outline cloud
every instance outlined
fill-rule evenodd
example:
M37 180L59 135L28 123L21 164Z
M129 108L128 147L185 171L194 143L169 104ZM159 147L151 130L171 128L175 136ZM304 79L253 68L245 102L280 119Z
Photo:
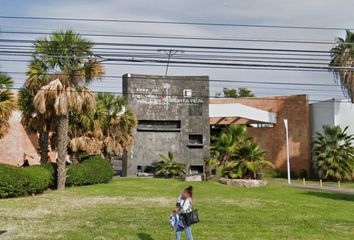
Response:
M248 24L337 27L339 26L350 27L354 19L352 12L354 2L345 0L330 1L320 0L299 0L295 1L273 0L237 0L226 0L222 1L208 0L132 0L126 1L108 0L92 1L84 0L70 0L52 1L39 0L35 1L22 1L27 6L24 15L81 18L125 19L142 20L213 22ZM96 22L78 22L24 21L17 26L49 29L72 28L82 32L117 33L166 34L214 37L255 38L317 40L333 40L337 35L342 35L344 31L294 30L285 29L222 27L210 27L190 25L163 25ZM255 80L260 81L291 82L297 81L301 83L317 82L333 84L333 76L328 73L281 71L265 71L214 69L175 68L170 68L170 74L207 74L214 79ZM236 42L205 42L193 40L163 40L133 39L129 38L123 39L103 37L93 37L92 41L148 43L175 44L186 45L202 45L247 47L306 49L315 49L328 50L331 46L316 45ZM107 74L119 76L127 72L155 74L162 74L165 67L111 66L107 66ZM115 82L111 79L95 84L98 89L120 89L120 81ZM289 91L262 90L254 89L257 95L282 94L290 94ZM324 92L322 98L337 97L342 95L337 92L338 88L334 87L328 92ZM212 92L222 89L224 84L212 85ZM11 11L8 15L22 15ZM295 90L290 93L299 93L303 91ZM6 67L11 68L11 64L6 64ZM305 91L314 95L313 91ZM257 87L262 87L260 83ZM234 87L238 87L235 83Z

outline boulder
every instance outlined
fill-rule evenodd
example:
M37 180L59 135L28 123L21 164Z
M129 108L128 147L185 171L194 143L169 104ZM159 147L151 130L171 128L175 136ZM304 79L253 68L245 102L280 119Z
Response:
M185 177L185 181L188 182L198 182L203 181L203 176L201 175L189 175Z
M264 180L252 179L233 179L221 178L220 177L219 182L226 185L231 185L235 186L248 188L257 187L263 187L267 185L268 183L268 182Z

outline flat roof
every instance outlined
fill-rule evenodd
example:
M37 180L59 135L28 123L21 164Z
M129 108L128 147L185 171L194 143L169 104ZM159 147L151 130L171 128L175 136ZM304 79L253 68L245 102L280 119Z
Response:
M241 118L251 120L256 122L267 123L275 124L276 122L276 113L259 109L242 104L238 103L231 103L229 104L209 104L209 117L212 118L226 118L230 117L237 118Z

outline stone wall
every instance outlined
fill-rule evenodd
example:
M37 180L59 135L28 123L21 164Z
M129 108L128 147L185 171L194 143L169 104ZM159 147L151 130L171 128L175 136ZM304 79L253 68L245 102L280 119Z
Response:
M127 159L123 165L123 175L128 176L136 176L137 172L138 166L148 166L159 160L159 154L165 154L169 151L172 151L176 160L186 163L189 166L203 166L202 158L208 152L210 137L208 98L209 92L208 76L159 76L127 74L123 76L123 94L127 97L129 105L138 118L140 124L137 129L136 133L134 146L127 155ZM201 141L199 145L197 140L193 143L193 138L199 138L201 135Z

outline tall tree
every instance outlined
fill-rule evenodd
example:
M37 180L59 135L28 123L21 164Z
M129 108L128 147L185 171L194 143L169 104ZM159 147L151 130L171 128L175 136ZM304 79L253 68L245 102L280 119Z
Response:
M58 125L56 130L57 138L57 147L58 157L57 161L58 167L58 189L64 189L66 178L66 167L68 140L69 120L69 113L72 111L89 111L95 109L95 101L94 94L85 86L96 79L101 79L104 75L103 67L97 60L92 52L93 43L79 34L71 30L55 32L48 38L39 39L34 43L35 49L33 58L44 64L51 81L46 85L40 88L34 98L34 108L41 114L48 114L57 118Z
M70 148L73 153L80 151L90 153L103 153L108 161L112 155L121 155L133 144L133 131L137 124L137 120L135 116L128 107L125 97L119 97L112 94L101 93L96 96L96 111L92 112L87 112L75 113L70 115L70 128L69 135L71 139L70 144Z
M0 72L0 138L1 138L8 132L9 128L9 120L12 114L16 108L16 102L14 94L12 93L10 89L13 85L13 80L12 82L11 77L6 74Z
M347 134L348 126L342 130L339 126L330 127L332 126L323 126L323 133L316 133L315 140L313 144L313 160L314 166L320 178L324 179L341 180L349 180L352 178L354 171L354 146L352 145L354 141L354 135Z
M224 87L223 92L224 97L233 98L250 97L255 97L255 96L252 92L252 91L246 88L241 88L233 89L225 88Z
M345 39L338 37L336 46L331 49L331 60L329 65L332 69L334 73L339 79L348 96L350 97L352 102L354 102L354 72L352 69L354 66L354 33L349 30L346 30L346 35ZM348 67L350 69L344 69Z
M46 65L42 62L34 58L29 65L26 74L27 77L23 87L19 90L18 101L19 108L22 112L21 119L21 123L26 127L27 131L32 133L36 133L40 136L38 140L40 148L40 161L42 165L48 162L49 132L55 130L56 122L52 115L46 114L41 114L34 108L33 101L34 97L41 87L48 84L49 79Z
M101 126L105 140L104 138L105 151L108 155L113 154L119 155L123 154L125 150L129 149L133 143L133 131L137 125L137 121L136 117L128 107L126 99L123 97L118 97L111 94L98 94L97 99L97 107L99 116L97 116Z
M35 109L33 104L34 94L30 92L28 88L23 87L19 90L18 95L18 106L22 113L21 118L21 122L28 132L33 133L38 133L39 137L38 141L40 148L40 161L42 165L48 162L48 156L49 134L49 126L54 123L55 123L54 118L52 122L43 114L39 114Z

